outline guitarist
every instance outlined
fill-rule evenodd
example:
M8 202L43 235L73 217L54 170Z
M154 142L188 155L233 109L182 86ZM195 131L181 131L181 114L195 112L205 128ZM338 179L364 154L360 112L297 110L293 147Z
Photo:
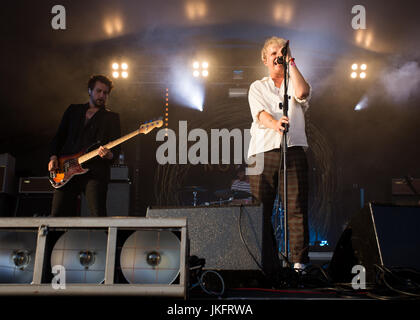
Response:
M106 204L108 184L110 177L110 167L114 160L118 158L120 148L118 146L110 150L101 146L121 136L119 115L111 111L105 107L108 97L113 87L112 81L104 75L96 75L91 77L88 83L89 102L85 104L73 104L68 107L63 116L57 132L51 143L50 150L50 160L47 167L50 172L58 169L58 160L60 156L76 154L82 151L90 151L89 148L99 148L98 155L83 166L90 169L86 174L76 175L66 184L54 192L51 216L76 216L78 212L78 197L81 193L85 194L91 214L95 216L106 216Z

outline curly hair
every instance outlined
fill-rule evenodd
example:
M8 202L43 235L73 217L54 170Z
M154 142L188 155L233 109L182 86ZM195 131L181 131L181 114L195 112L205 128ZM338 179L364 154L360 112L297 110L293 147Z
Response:
M267 48L272 44L276 44L282 47L286 44L287 41L285 39L273 36L273 37L266 39L266 40L263 47L261 51L261 59L264 63L267 57Z

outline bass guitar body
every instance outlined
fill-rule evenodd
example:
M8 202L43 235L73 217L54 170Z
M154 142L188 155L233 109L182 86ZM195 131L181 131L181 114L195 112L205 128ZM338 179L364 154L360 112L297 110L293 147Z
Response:
M83 152L73 155L63 156L58 159L58 170L54 171L55 172L50 172L50 181L53 187L57 189L63 187L67 182L71 180L72 177L76 175L80 175L84 174L90 170L88 169L83 169L79 162L79 157L85 153Z

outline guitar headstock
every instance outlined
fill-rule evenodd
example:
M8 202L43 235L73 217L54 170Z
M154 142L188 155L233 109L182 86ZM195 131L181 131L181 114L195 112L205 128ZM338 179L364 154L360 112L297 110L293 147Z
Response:
M159 128L163 126L163 121L162 119L159 119L155 120L151 120L141 125L139 129L140 133L146 134L153 130L155 128Z

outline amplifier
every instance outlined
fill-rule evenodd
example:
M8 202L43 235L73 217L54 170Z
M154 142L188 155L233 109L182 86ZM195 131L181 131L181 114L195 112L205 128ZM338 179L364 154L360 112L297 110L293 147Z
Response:
M33 193L53 193L54 189L51 184L48 177L22 177L21 179L20 177L19 188L19 193L26 193L24 194Z
M114 181L117 180L121 180L128 181L129 179L129 170L127 166L120 165L116 165L111 167L111 171L110 180Z

